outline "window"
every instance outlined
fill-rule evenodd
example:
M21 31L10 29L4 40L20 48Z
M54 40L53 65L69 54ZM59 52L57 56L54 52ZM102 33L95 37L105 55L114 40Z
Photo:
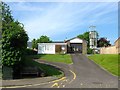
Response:
M61 48L63 50L65 50L65 45L62 45Z

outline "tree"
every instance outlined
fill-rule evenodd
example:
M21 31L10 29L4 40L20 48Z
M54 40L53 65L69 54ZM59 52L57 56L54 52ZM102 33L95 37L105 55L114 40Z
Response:
M49 37L45 35L44 37L43 35L36 41L39 43L47 43L52 42Z
M1 4L2 8L2 26L3 24L2 29L2 65L5 66L14 67L14 66L19 64L22 60L25 50L27 47L28 36L24 30L24 28L25 27L21 26L21 23L17 21L16 22L11 14L11 12L8 5L2 2Z
M37 48L37 41L38 40L34 39L32 41L32 46L33 50L35 48Z
M49 37L45 35L46 36L42 35L39 39L35 40L37 39L33 39L32 42L32 46L33 50L35 47L37 49L38 48L37 44L40 43L48 43L52 42Z
M87 53L90 54L92 53L92 51L89 47L89 32L86 32L77 36L78 38L83 39L87 41L87 45L88 49L87 47Z
M86 32L77 36L78 38L83 39L87 41L87 45L89 48L89 32Z
M110 42L111 41L109 41L105 38L101 38L96 42L98 43L98 47L110 46L111 45Z
M87 41L87 52L88 54L92 54L93 52L92 48L91 50L90 47L89 42L90 44L89 37L89 32L86 32L77 36L78 38L83 39ZM97 32L97 36L98 38L98 34Z

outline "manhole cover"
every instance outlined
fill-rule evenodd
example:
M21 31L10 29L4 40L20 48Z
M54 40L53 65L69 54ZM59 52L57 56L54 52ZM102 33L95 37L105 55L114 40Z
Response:
M93 84L102 84L102 82L93 82Z

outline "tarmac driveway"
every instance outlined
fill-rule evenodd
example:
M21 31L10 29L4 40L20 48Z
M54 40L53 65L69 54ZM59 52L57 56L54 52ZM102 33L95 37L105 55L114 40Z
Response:
M21 84L26 84L30 82L30 85L26 85L22 87L25 88L118 88L118 79L117 77L112 75L108 72L104 70L92 61L90 60L85 56L81 54L71 54L71 57L73 61L73 64L69 65L61 63L55 63L42 60L36 60L41 63L45 63L53 65L59 68L64 71L65 75L64 77L58 80L52 81L50 82L45 82L46 80L48 81L48 80L51 81L47 78L48 79L44 78L42 78L42 80L37 79L31 80L24 80L27 81L23 83L23 80L17 81L18 83L17 84L18 86L21 81ZM6 86L7 82L9 86L11 84L13 83L14 85L16 82L16 81L12 82L14 81L7 81L2 84ZM40 83L42 82L43 84ZM43 82L44 81L44 84Z
M92 61L87 58L86 56L78 54L73 54L71 55L73 60L73 65L70 66L70 67L76 74L76 79L70 84L72 84L72 87L71 86L71 85L65 86L68 87L73 88L118 88L118 79L117 77L112 75L108 72L104 70Z

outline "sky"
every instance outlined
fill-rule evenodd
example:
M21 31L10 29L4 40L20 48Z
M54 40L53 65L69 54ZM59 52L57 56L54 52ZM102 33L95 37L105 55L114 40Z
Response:
M102 37L106 37L109 41L110 39L111 44L114 44L114 42L118 37L118 3L116 2L7 2L7 3L12 11L12 14L15 19L24 24L24 27L29 37L29 41L30 41L34 38L38 38L42 35L47 35L53 41L61 41L75 37L80 34L82 34L87 31L89 31L89 26L93 25L96 26L96 30L99 34L99 38Z

